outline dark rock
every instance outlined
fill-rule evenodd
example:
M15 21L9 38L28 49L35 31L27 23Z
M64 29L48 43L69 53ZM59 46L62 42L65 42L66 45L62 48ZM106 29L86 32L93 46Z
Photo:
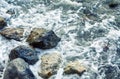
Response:
M120 14L120 0L105 0L107 1L103 2L102 7L104 8L105 12L103 13L107 13L109 16L110 14L114 16L118 14L119 12Z
M114 4L109 4L110 9L111 8L114 8L118 6L118 3L112 3Z
M105 1L107 5L108 3L109 8L113 8L111 9L118 7L119 4L120 6L120 1L118 0L107 0Z
M118 53L116 54L120 56L120 48L117 48L116 52Z
M23 38L24 29L22 28L7 28L3 29L0 33L1 35L9 39L13 39L18 41L22 40L20 39Z
M0 72L3 72L4 67L0 62Z
M60 64L62 60L61 58L62 58L60 54L58 53L53 53L51 54L47 54L42 56L41 59L41 64L40 69L42 69L38 72L40 76L44 78L45 79L47 79L51 76L57 73L58 70L60 66Z
M84 0L70 0L78 3L80 3L86 1Z
M36 51L31 48L26 46L19 46L17 47L12 50L11 51L9 55L10 60L12 60L16 58L20 58L24 59L27 63L32 65L36 63L38 61L38 57L36 52L34 52Z
M3 79L36 79L32 72L29 68L29 66L23 59L19 58L15 59L12 61L8 63L10 64L8 64L4 73L4 75Z
M105 74L105 79L117 79L118 71L117 73L117 68L115 66L109 65L106 65L102 66L98 68L99 72L101 75L104 74Z
M3 29L7 24L4 18L2 17L0 17L0 29Z
M54 47L57 46L57 45L60 40L60 38L56 36L56 35L53 31L49 31L42 28L34 28L28 38L27 41L31 46L43 49L49 49Z
M110 47L106 46L104 48L103 46L103 51L106 52L110 49L108 48Z

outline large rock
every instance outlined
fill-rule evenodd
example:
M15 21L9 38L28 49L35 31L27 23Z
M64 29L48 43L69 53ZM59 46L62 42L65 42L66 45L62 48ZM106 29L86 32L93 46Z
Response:
M75 74L82 75L86 70L86 68L78 61L74 61L72 62L73 61L70 62L65 65L64 72L66 74Z
M39 75L45 79L50 77L52 75L56 74L59 68L61 61L61 55L58 53L54 53L50 54L47 54L42 56L41 59L41 67L40 65L41 69L39 72Z
M36 63L38 61L38 57L36 52L34 52L36 51L31 48L23 45L21 46L19 46L15 48L12 50L11 51L9 55L10 60L12 60L16 58L22 58L23 59L28 63L32 65Z
M23 38L24 29L22 28L7 28L3 29L0 33L1 35L9 39L13 39L18 41L22 40L20 39Z
M9 63L6 68L6 70L5 70L3 79L36 79L32 72L29 68L29 66L23 59L19 58L16 59L10 62Z
M0 29L3 29L7 24L4 18L2 17L0 17Z
M53 31L49 31L45 29L41 28L34 28L29 36L27 40L27 42L30 42L28 43L34 47L40 48L43 49L49 49L54 47L57 46L57 45L60 40L60 38L56 36L56 35Z

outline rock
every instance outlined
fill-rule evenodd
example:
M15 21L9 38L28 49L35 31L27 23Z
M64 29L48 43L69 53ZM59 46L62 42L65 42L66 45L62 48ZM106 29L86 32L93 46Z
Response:
M113 3L109 4L110 9L111 8L114 8L118 6L118 3Z
M34 52L36 51L31 48L23 45L17 47L12 50L11 51L9 55L10 60L12 60L16 58L20 58L24 59L27 63L32 65L36 63L38 61L38 57L36 52Z
M7 24L4 18L2 17L0 17L0 29L3 29Z
M116 78L118 77L116 76L120 74L116 71L118 70L117 67L110 65L106 65L102 66L98 68L99 72L102 76L103 73L105 75L105 79L118 79L120 78Z
M29 66L23 59L19 58L15 59L12 61L8 63L10 64L8 64L4 73L4 75L3 79L36 79L32 72L29 68Z
M15 14L16 12L15 13L15 8L11 8L9 9L5 12L11 15Z
M114 8L118 6L120 3L120 1L118 0L106 0L105 3L109 5L108 6L111 8Z
M64 69L64 73L67 74L75 74L82 75L86 70L86 68L78 61L75 61L67 63Z
M0 72L3 72L4 68L4 67L0 62Z
M41 67L40 65L41 69L39 72L38 72L40 76L44 78L44 79L48 78L52 75L56 74L59 68L61 61L61 55L58 53L53 53L51 54L47 54L42 56L41 59Z
M60 40L59 36L58 38L57 36L53 31L49 31L45 29L41 28L34 28L28 38L27 41L31 46L43 49L49 49L54 47L57 46L57 45Z
M20 39L23 38L24 29L22 28L7 28L3 29L0 33L1 35L9 39L13 39L18 41L22 40Z

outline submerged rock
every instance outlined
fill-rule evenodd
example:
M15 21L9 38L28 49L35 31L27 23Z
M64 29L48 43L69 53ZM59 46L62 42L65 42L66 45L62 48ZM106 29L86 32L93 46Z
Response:
M3 72L4 66L3 67L2 63L0 63L0 72Z
M117 67L110 65L106 65L102 66L98 68L99 72L101 75L104 74L105 74L104 78L105 76L105 79L120 79L117 77L119 74L119 72L117 72Z
M116 8L119 4L120 6L120 1L118 0L106 0L105 3L108 4L109 8Z
M119 16L117 15L116 14L115 19L116 23L119 28L120 28L120 14Z
M51 54L47 54L42 56L41 59L41 67L40 65L41 69L39 72L38 72L40 76L44 78L44 79L48 78L52 75L56 74L59 68L61 61L61 55L58 53L53 53Z
M78 61L75 61L67 63L64 69L64 73L67 74L75 74L82 75L86 70L86 68Z
M1 35L9 39L13 39L18 41L22 40L20 39L23 38L24 29L22 28L7 28L3 29L0 33Z
M58 38L57 36L53 31L49 31L45 29L41 28L34 28L28 38L27 41L31 46L43 49L49 49L54 47L57 46L57 45L60 40L59 36Z
M16 13L15 11L15 7L14 9L11 8L9 9L5 12L12 15Z
M116 3L112 3L108 5L110 6L108 7L113 8L115 8L120 4Z
M3 29L7 24L4 18L2 17L0 17L0 29Z
M86 30L85 27L82 31L81 28L77 33L78 35L77 39L78 37L78 43L82 45L83 45L90 42L91 41L92 41L99 38L104 37L109 33L109 30L108 29L101 26L97 26L90 28Z
M36 52L34 52L36 51L31 48L23 45L21 46L19 46L15 48L12 50L11 51L9 55L10 60L12 60L16 58L20 58L24 59L27 63L32 65L36 63L38 61L38 57Z
M19 58L15 59L12 61L8 63L10 64L8 64L4 73L4 75L3 79L36 79L32 72L29 68L29 66L23 59Z

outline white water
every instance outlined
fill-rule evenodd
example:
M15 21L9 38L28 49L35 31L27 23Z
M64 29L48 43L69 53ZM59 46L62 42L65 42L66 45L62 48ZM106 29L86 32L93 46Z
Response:
M78 60L82 62L88 69L87 73L86 71L82 76L74 75L67 76L63 75L62 76L63 70L62 65L57 74L50 78L51 79L104 79L104 75L105 74L101 75L98 73L98 68L103 64L110 64L117 65L117 59L115 63L116 64L111 63L112 59L115 58L116 54L116 47L117 47L116 43L118 39L119 36L120 38L120 30L115 26L110 23L115 21L114 20L114 16L110 15L100 15L99 14L100 18L107 17L100 22L95 22L95 24L91 24L90 21L92 21L88 18L86 18L79 16L79 12L83 7L82 8L82 3L72 2L69 0L62 0L60 3L59 0L51 0L52 2L55 6L47 7L42 3L42 0L0 0L0 16L2 16L6 18L8 22L8 27L12 28L15 27L22 27L27 30L23 34L28 35L32 29L32 28L37 27L41 27L46 29L53 30L60 38L61 36L61 40L57 47L53 48L54 49L45 50L35 49L41 52L40 57L42 54L56 52L60 52L63 58L63 64L67 61L74 60ZM25 42L26 36L23 41L19 42L14 40L8 40L1 36L0 37L0 63L4 66L6 66L8 59L8 55L10 52L10 50L20 45L29 45ZM79 33L85 33L80 31L81 30L88 31L92 28L96 28L99 27L109 31L103 35L103 36L95 38L91 40L86 40L90 38L79 38ZM37 78L38 79L43 79L37 74L39 67L40 61L38 61L35 66L30 66L31 69ZM15 15L11 15L6 13L7 9L8 10L12 8L15 13ZM109 50L106 52L102 52L104 47L108 45L109 42ZM69 9L72 7L77 8L79 9L74 12ZM105 60L100 58L105 55L108 58ZM85 25L83 26L79 25L84 21ZM6 2L14 2L14 4L9 4ZM96 52L93 51L93 47L94 48ZM65 10L66 7L70 7L66 9ZM94 32L93 34L90 35L94 35ZM57 2L54 1L59 1Z

